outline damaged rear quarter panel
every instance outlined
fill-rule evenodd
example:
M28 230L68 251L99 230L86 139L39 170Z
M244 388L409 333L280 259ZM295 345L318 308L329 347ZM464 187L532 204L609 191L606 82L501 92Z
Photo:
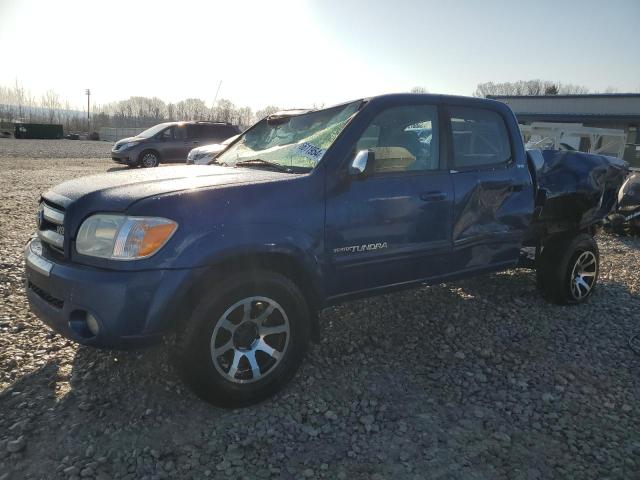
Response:
M615 205L619 188L627 174L628 170L626 162L617 158L572 151L546 150L542 152L545 162L543 169L538 174L538 183L546 198L540 213L533 225L537 230L550 234L570 230L582 230L602 221Z

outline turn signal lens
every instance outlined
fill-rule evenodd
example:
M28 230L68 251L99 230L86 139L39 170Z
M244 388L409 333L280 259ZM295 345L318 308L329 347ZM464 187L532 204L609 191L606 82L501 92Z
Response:
M176 224L162 224L160 225L145 227L144 236L139 247L138 256L147 256L152 254L158 250L172 235L176 228Z

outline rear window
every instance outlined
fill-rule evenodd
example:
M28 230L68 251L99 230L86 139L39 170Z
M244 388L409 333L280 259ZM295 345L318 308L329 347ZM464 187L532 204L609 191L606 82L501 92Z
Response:
M232 136L237 135L239 132L238 128L231 125L214 125L200 124L191 126L195 137L198 138L211 140L217 142L221 142Z
M502 164L511 160L511 149L508 132L502 116L496 112L486 109L462 107L449 107L453 140L454 162L454 168L470 168Z

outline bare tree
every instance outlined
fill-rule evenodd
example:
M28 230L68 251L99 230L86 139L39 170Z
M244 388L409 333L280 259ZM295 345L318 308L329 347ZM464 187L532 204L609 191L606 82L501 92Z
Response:
M230 101L226 99L219 99L213 109L213 118L218 121L228 122L232 122L233 118L235 115L235 108L234 104Z
M23 117L23 109L25 97L26 95L24 87L20 84L19 84L17 79L15 80L14 99L15 104L18 108L18 116L21 120Z
M488 82L478 84L476 89L473 95L479 97L486 97L491 95L522 96L530 96L564 94L582 94L590 92L587 87L570 84L563 84L559 82L553 82L546 80L535 79L533 80L522 80L514 82L504 82L502 83Z
M93 106L92 121L96 129L105 126L128 127L148 127L167 120L221 120L247 127L254 121L255 117L251 108L235 106L231 101L222 99L209 109L202 99L190 98L175 103L165 103L161 98L135 96L124 100ZM76 111L67 100L62 100L54 90L48 90L37 99L16 81L15 85L5 86L0 85L0 121L12 122L18 119L34 122L43 121L63 123L67 130L74 131L86 128L86 111L83 106ZM263 116L278 110L276 107L268 107L261 112Z
M280 110L281 109L277 107L272 105L269 105L263 109L256 111L254 117L254 121L258 121Z
M54 91L50 89L46 91L42 97L40 106L47 111L47 119L49 123L54 123L59 112L61 105L60 100L58 94Z
M559 94L565 95L574 94L587 94L591 91L587 87L578 85L570 84L564 84L558 83Z

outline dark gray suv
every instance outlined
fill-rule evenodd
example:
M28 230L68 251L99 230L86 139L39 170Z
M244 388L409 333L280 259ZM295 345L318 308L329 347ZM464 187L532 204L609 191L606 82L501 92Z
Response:
M218 143L241 132L238 127L228 123L193 121L187 122L171 122L159 124L144 131L136 136L119 140L114 145L111 152L112 161L134 167L156 167L162 162L185 162L189 151L197 146Z

